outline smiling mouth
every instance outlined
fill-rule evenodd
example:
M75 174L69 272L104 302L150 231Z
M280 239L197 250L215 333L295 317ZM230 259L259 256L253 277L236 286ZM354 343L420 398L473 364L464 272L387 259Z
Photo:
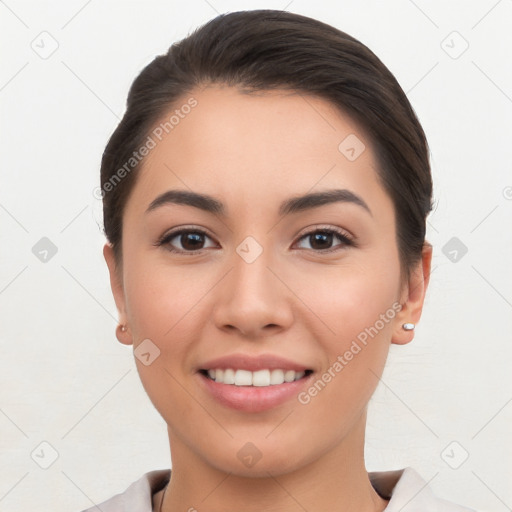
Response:
M226 368L228 369L201 369L200 373L211 380L221 384L252 387L265 387L279 385L286 383L290 383L304 378L310 375L314 371L310 370L300 371L277 369L262 369L254 372L247 370Z

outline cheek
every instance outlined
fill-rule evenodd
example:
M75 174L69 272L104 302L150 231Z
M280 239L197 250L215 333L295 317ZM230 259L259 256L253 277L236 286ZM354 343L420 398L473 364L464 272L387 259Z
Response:
M300 279L299 295L307 305L313 314L304 312L301 321L305 322L305 327L308 331L319 333L316 340L325 355L323 373L319 376L327 384L324 398L330 402L339 404L339 410L356 411L369 399L374 390L382 373L388 352L395 323L395 318L400 307L398 300L400 270L398 260L383 258L379 262L374 261L362 261L357 265L353 265L331 267L327 273L325 268L315 273L304 274ZM317 388L324 390L321 382Z
M125 287L127 310L131 323L132 331L136 336L135 342L144 338L153 338L161 340L172 338L179 344L179 338L174 335L186 325L191 325L191 319L197 315L198 306L202 298L211 286L212 276L197 268L192 271L186 267L174 267L153 262L149 264L150 258L144 259L131 258L130 262L127 266L125 277Z
M323 433L331 439L341 440L363 412L377 386L385 365L388 353L396 315L399 305L396 301L396 280L392 277L375 281L375 276L368 273L359 274L354 271L348 276L339 276L337 281L332 279L325 282L327 286L322 290L316 281L315 293L311 293L308 298L303 294L304 300L318 316L310 315L311 324L306 327L309 331L324 332L316 341L325 355L323 368L319 371L311 385L299 398L299 402L304 406L304 419L315 417L315 424L322 425ZM326 325L330 328L322 328L321 324Z
M357 264L350 263L310 270L294 277L292 282L296 283L297 294L309 308L313 314L308 315L312 322L325 325L323 340L331 346L329 352L338 351L361 334L360 338L364 338L364 334L370 328L374 337L387 338L391 337L392 324L398 308L400 271L398 261L387 259L383 257L377 262L360 260ZM376 335L374 328L378 331Z
M172 417L180 418L193 432L194 418L202 413L184 389L192 385L187 381L190 356L201 337L201 330L205 317L201 299L213 284L213 277L197 268L164 265L147 256L131 254L125 268L125 289L127 310L136 356L138 345L148 338L158 347L159 355L150 365L146 365L136 357L135 360L141 381L152 403L164 418L170 419L172 410Z
M172 266L142 254L138 257L133 251L125 267L125 288L127 311L136 356L138 344L148 339L158 347L159 355L150 366L146 366L136 357L136 363L142 383L154 405L165 418L168 406L173 403L173 411L183 405L185 409L181 413L185 419L191 413L187 408L190 397L183 392L180 383L184 383L189 376L189 371L192 367L191 357L197 353L197 346L201 340L201 332L209 316L205 308L208 301L202 300L218 279L206 265L202 268L196 265Z

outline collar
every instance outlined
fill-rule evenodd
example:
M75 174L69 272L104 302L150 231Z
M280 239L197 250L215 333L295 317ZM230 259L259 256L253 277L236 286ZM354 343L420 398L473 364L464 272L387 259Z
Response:
M427 482L411 466L403 469L391 471L372 472L368 473L370 481L376 492L389 502L384 512L476 512L472 509L462 507L438 498L434 495ZM126 491L111 498L101 504L101 511L106 512L152 512L152 503L153 495L162 489L168 483L171 473L170 469L152 471L144 474L140 479L130 485ZM90 511L97 510L94 506Z

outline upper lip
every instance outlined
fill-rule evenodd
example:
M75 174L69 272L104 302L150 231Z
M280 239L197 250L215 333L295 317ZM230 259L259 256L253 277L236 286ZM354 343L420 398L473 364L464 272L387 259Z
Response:
M302 364L277 356L269 354L265 354L254 356L243 354L232 354L207 361L200 366L198 370L223 369L239 369L251 371L256 371L264 369L275 370L273 369L292 370L297 372L309 370L310 368Z

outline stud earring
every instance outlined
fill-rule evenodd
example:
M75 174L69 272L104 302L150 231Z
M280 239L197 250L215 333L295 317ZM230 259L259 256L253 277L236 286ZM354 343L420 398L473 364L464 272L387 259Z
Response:
M122 332L126 332L127 330L126 326L124 325L120 325L120 329Z
M415 329L415 324L413 323L404 323L402 326L403 329L407 331L411 331Z

